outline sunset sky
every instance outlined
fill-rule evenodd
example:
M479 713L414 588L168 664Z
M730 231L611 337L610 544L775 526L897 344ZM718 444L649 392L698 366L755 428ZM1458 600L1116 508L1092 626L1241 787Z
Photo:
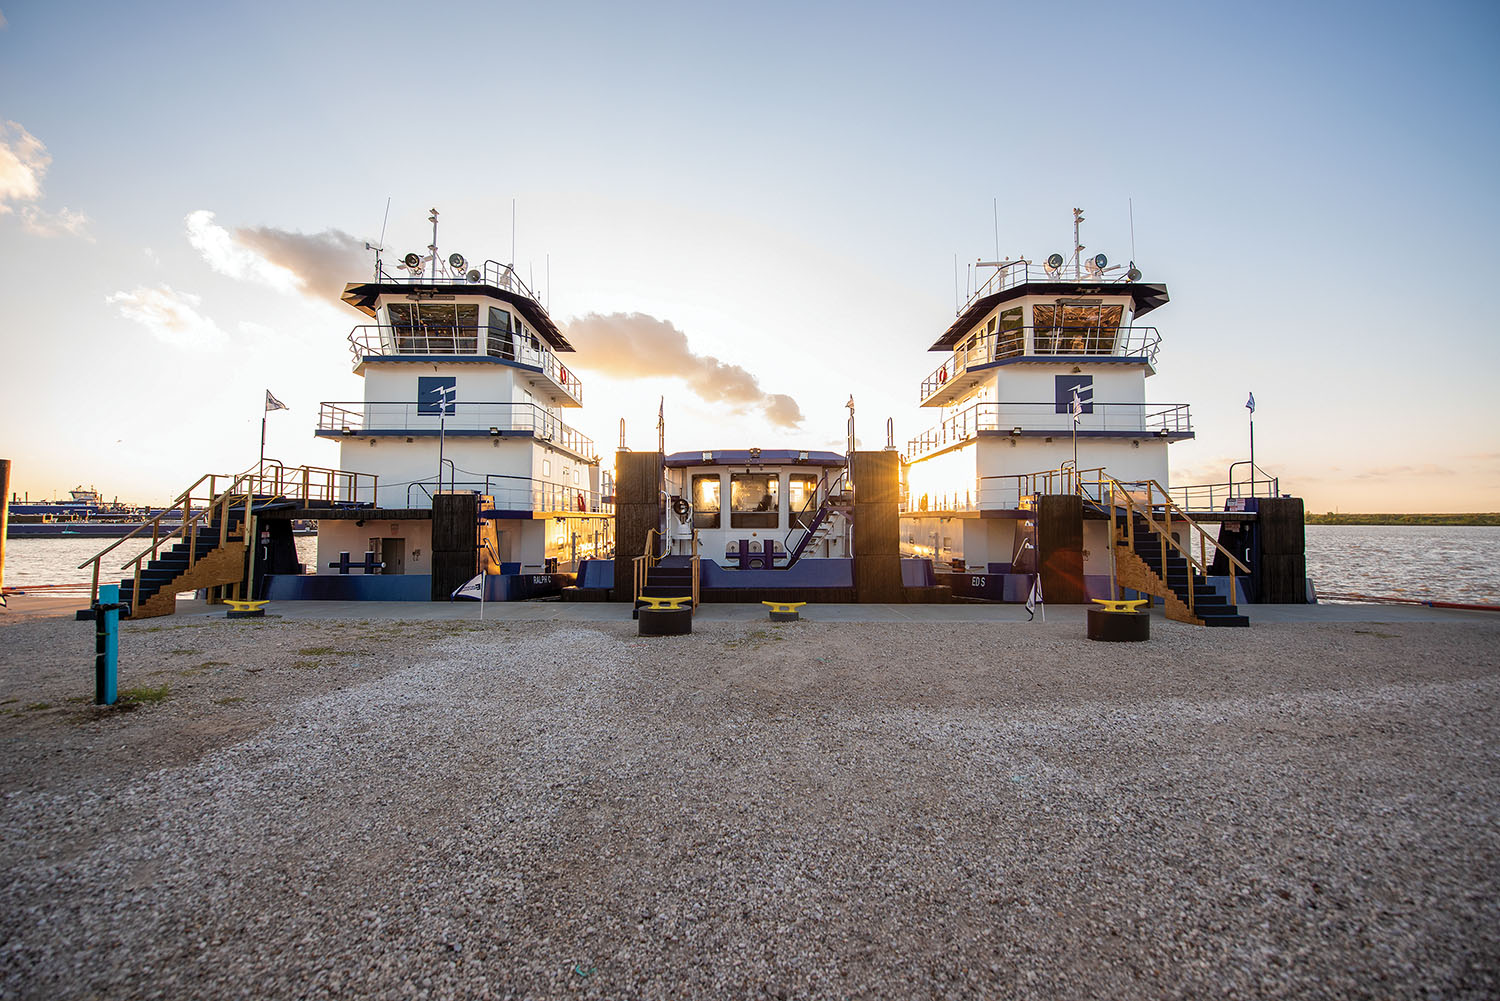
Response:
M363 318L331 294L341 282L365 277L389 198L389 254L426 248L428 208L441 210L441 252L507 261L516 203L516 263L564 327L592 314L684 340L667 376L579 352L587 406L568 419L612 455L622 417L632 447L654 447L658 397L666 396L667 448L841 448L851 393L863 445L880 448L889 417L902 444L937 420L916 406L919 382L940 360L925 350L954 317L954 261L999 254L1037 258L1070 250L1072 206L1085 208L1083 244L1168 285L1173 302L1149 317L1164 339L1150 400L1190 404L1198 439L1172 447L1173 483L1217 482L1247 451L1246 394L1254 391L1256 459L1314 511L1500 511L1500 322L1494 301L1500 224L1500 7L1492 3L1030 4L513 4L0 2L0 292L4 298L0 456L13 459L12 488L36 499L85 483L130 501L165 501L204 472L233 472L254 464L266 388L292 408L270 415L269 456L336 466L338 446L313 439L319 402L361 399L344 337Z

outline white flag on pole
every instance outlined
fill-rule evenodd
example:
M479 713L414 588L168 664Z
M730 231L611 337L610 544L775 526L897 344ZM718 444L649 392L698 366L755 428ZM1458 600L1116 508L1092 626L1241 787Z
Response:
M289 407L280 401L268 390L266 391L265 408L265 412L271 412L276 410L289 409Z
M1253 414L1255 410L1255 403L1252 391L1248 397L1247 403L1245 405L1248 410Z
M482 601L483 580L485 575L481 573L457 589L453 591L450 600L471 600Z
M1033 584L1026 603L1026 607L1028 612L1029 620L1034 618L1034 613L1038 606L1043 605L1043 596L1039 573L1034 576ZM1043 607L1043 621L1045 621L1045 612Z
M1079 394L1080 386L1074 386L1072 389L1072 394L1070 410L1074 424L1080 423L1083 412L1082 402Z

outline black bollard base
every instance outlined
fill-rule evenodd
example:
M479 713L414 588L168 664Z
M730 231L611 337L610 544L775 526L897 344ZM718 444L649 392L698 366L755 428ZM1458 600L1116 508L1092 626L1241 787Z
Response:
M798 611L782 612L772 610L769 614L770 621L777 622L792 622L800 620L800 615Z
M674 609L655 609L642 607L638 613L638 636L658 636L685 635L692 633L692 620L693 614L691 608Z
M227 612L225 617L229 619L256 618L261 618L265 617L265 610L261 608L252 610L231 610Z
M1150 640L1150 615L1147 611L1127 612L1108 611L1102 608L1089 608L1087 614L1087 635L1090 640L1114 642L1138 642Z

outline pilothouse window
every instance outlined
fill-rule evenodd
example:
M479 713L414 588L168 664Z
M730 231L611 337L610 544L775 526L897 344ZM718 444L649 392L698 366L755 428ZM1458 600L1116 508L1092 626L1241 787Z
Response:
M779 478L774 474L747 473L731 475L731 528L777 528L779 521Z
M1113 354L1116 334L1122 318L1123 307L1119 305L1055 303L1034 305L1033 312L1037 354L1060 353Z
M720 478L718 474L701 474L692 476L692 500L694 529L719 529L721 520Z
M477 348L478 306L473 304L405 303L392 303L386 308L398 352L406 354L474 354Z

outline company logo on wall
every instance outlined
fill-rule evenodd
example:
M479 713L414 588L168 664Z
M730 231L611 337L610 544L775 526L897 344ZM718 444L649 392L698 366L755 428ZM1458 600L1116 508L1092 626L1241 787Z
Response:
M1093 377L1089 375L1057 375L1055 379L1055 413L1070 413L1074 390L1076 386L1081 405L1082 413L1089 414L1093 413Z
M418 414L429 415L438 415L443 413L446 404L446 414L452 417L456 412L456 377L448 376L418 376Z

